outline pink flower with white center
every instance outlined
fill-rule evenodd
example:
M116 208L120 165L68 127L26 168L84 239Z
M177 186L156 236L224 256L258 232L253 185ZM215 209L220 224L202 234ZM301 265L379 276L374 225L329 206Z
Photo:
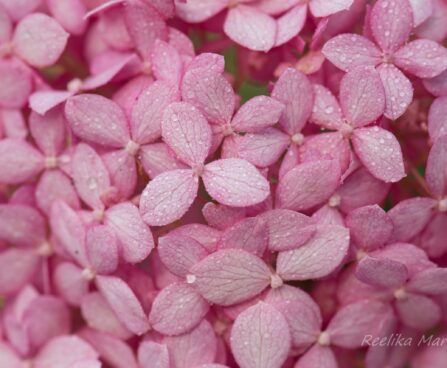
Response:
M266 179L247 161L239 159L221 159L205 165L205 160L209 153L211 146L211 129L203 115L193 106L184 102L170 104L165 110L162 125L162 135L164 140L175 153L180 161L187 165L189 169L169 171L159 175L149 183L142 193L140 204L140 211L145 222L149 224L158 226L172 223L183 216L196 198L200 176L203 180L206 190L215 199L224 204L237 207L244 207L259 203L266 199L269 193L269 185Z
M419 78L434 78L447 68L447 50L439 44L433 41L424 39L417 39L406 44L413 29L413 13L409 0L378 0L372 9L369 20L373 38L375 43L367 38L356 34L345 34L337 36L326 43L323 48L324 55L335 65L344 71L348 71L358 66L372 66L377 68L385 90L386 98L385 116L391 119L396 119L404 113L413 99L413 87L408 78L402 73L400 69Z

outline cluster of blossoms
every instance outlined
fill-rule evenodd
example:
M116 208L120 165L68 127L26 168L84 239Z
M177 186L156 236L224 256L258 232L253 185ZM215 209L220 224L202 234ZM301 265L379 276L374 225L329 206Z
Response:
M0 0L0 368L405 368L445 368L447 364L447 53L447 0Z

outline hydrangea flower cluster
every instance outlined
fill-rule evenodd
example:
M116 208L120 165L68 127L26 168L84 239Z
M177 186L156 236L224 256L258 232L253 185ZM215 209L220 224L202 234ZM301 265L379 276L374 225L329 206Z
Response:
M447 368L447 48L447 0L0 0L0 368Z

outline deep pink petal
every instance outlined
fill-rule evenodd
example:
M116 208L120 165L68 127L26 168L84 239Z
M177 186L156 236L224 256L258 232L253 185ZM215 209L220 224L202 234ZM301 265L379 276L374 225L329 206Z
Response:
M274 46L277 32L277 25L274 19L268 15L252 7L244 5L239 5L229 10L224 25L224 31L228 37L237 43L252 50L259 51L268 51Z
M338 130L343 124L343 118L341 108L338 102L330 90L323 86L318 84L313 86L314 90L315 98L314 107L313 105L311 120L316 124L325 128L333 130Z
M186 169L188 166L176 158L174 152L170 149L168 145L164 143L155 143L153 144L145 145L141 147L140 152L140 161L143 167L144 171L148 174L150 178L154 178L164 172L171 171L178 169Z
M440 198L447 194L447 172L446 168L447 162L447 135L444 135L435 141L435 143L431 148L427 162L426 171L426 178L428 187L433 196Z
M28 98L32 91L33 87L32 80L32 76L29 70L23 65L17 62L6 60L7 61L0 60L0 106L10 108L22 108L27 102Z
M361 281L369 285L384 288L397 288L403 285L408 277L408 272L406 266L402 263L385 258L376 258L367 256L360 261L356 269L356 277Z
M245 218L245 208L237 207L231 207L223 205L212 203L214 202L208 202L203 206L202 211L206 221L209 225L217 229L223 230L233 225L244 218Z
M433 101L430 107L428 118L428 128L431 140L435 141L443 135L447 135L447 122L445 119L447 112L447 97L439 97Z
M276 268L279 275L286 280L305 280L327 276L339 267L343 262L347 256L349 245L349 230L343 227L334 225L318 225L316 234L307 243L296 249L279 253Z
M191 280L193 284L204 298L213 303L226 306L242 302L255 296L264 290L270 283L270 278L271 272L262 259L252 254L240 249L224 249L216 252L208 256L191 268Z
M311 0L309 3L311 13L316 17L326 17L333 14L346 10L350 8L354 1L355 0L339 0L335 1L327 0Z
M291 40L298 35L304 26L307 18L307 6L304 4L298 4L280 17L277 21L277 31L275 43L275 46L279 46L284 44Z
M176 170L163 173L151 180L142 193L140 201L140 212L144 221L149 225L158 226L169 224L181 218L187 211L196 197L198 188L198 180L193 175L192 170Z
M427 330L435 326L441 320L441 308L433 300L425 296L411 293L405 299L397 301L396 306L398 316L403 324L414 329L422 331Z
M261 302L249 308L240 314L235 321L231 331L231 345L234 356L240 367L247 368L280 368L287 358L291 345L291 338L287 322L283 316L278 310L266 303Z
M432 295L441 295L447 293L447 268L432 268L421 272L415 275L409 282L406 287L409 291L423 294Z
M145 0L146 3L153 7L162 15L166 18L170 18L174 16L175 14L175 7L174 0Z

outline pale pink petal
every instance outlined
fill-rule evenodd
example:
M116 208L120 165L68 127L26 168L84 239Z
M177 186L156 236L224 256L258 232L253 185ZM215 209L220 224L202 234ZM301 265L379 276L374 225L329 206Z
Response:
M231 248L242 249L247 251L260 257L262 257L268 245L268 232L267 223L260 217L251 217L243 220L226 229L223 233L218 244L219 249L226 249Z
M63 149L65 145L65 126L66 122L63 115L63 111L60 109L55 109L42 116L32 112L29 118L29 126L30 132L36 144L45 156L56 157Z
M381 64L377 69L380 75L383 85L385 93L385 110L384 115L389 118L395 120L401 116L407 109L410 104L413 100L413 87L409 79L397 68L392 64Z
M444 240L447 235L447 216L443 213L438 213L432 218L421 234L420 243L421 248L423 248L431 258L438 258L442 256L446 253L447 249L447 245Z
M104 222L117 236L120 253L126 262L133 263L138 263L145 259L150 253L154 246L154 241L150 229L144 222L136 206L129 202L124 202L111 207L106 212Z
M41 13L34 13L22 19L16 27L13 38L14 52L20 57L32 66L39 67L48 66L55 63L59 58L64 50L68 39L68 34L53 18Z
M4 295L12 294L17 292L29 282L31 281L38 268L40 259L37 253L31 250L25 250L17 248L11 248L3 251L0 255L0 266L3 271L0 274L0 292Z
M118 318L129 330L138 335L144 334L150 327L147 318L139 301L132 290L130 288L124 281L117 277L111 276L97 276L95 280L98 288L116 314Z
M288 146L289 147L286 152L281 163L279 171L278 177L281 178L288 172L300 163L300 154L299 149L300 148L293 144Z
M349 231L345 227L334 225L319 225L315 235L307 243L296 249L288 251L280 252L277 259L277 272L284 280L305 280L324 277L336 270L343 262L347 256L349 245Z
M116 236L113 231L104 225L97 225L99 226L94 226L88 229L86 235L85 244L87 257L93 272L97 272L99 274L106 274L114 272L118 265L118 241Z
M325 57L336 66L344 71L348 71L358 66L377 66L381 61L381 53L374 43L365 37L354 34L343 34L332 38L324 45L322 51Z
M4 4L0 5L0 43L4 43L9 42L10 39L12 34L13 26L12 21L7 11L3 5Z
M175 48L166 42L160 40L156 40L153 50L152 59L152 68L154 76L157 80L165 81L170 83L174 86L178 86L181 81L183 70L183 64L181 56Z
M167 38L168 30L165 22L155 9L141 2L126 3L124 15L128 31L136 48L140 54L144 61L151 61L151 54L156 40L158 39L163 40Z
M18 246L39 247L45 242L46 236L46 223L44 217L34 208L30 206L17 204L0 204L0 217L2 220L0 223L0 239L12 246Z
M65 115L75 135L86 141L96 143L104 146L120 148L125 147L130 138L129 135L129 130L124 112L116 103L100 95L84 94L83 95L75 96L67 100L65 107Z
M15 138L24 139L28 135L28 131L25 120L24 116L21 110L11 109L0 109L0 119L2 122L4 132L7 137L11 138Z
M440 97L434 100L430 107L428 118L428 128L431 140L435 141L443 135L447 135L447 122L445 118L447 113L447 97L443 96L445 97Z
M209 122L213 124L224 124L229 123L233 114L235 107L235 99L234 92L230 84L225 77L218 72L202 68L194 68L186 73L183 78L181 90L183 100L197 107L204 115ZM216 64L212 64L214 69Z
M399 67L411 74L413 74L420 78L432 78L437 76L447 68L447 49L434 41L419 39L409 43L397 51L394 56L394 63Z
M34 366L37 368L71 368L72 365L80 361L89 360L94 360L98 358L98 355L94 349L86 342L80 338L74 335L70 336L62 336L54 339L47 344L38 354L34 361Z
M13 20L17 22L24 17L29 14L36 10L38 7L42 5L42 0L1 0L0 2L3 7L7 10Z
M257 51L268 51L274 46L277 32L277 25L274 19L268 15L252 7L244 5L239 5L229 10L224 25L224 31L228 37L237 43L249 49Z
M134 194L136 188L138 177L136 162L133 154L135 146L131 143L127 149L110 151L102 155L101 158L106 167L109 174L112 186L119 192L117 195L123 198L128 198Z
M375 4L372 10L370 18L371 28L374 38L383 51L389 52L393 52L400 48L408 39L413 28L413 14L412 9L408 0L378 0Z
M169 44L173 46L183 55L194 57L195 55L194 46L190 38L178 29L169 26L169 32L168 36Z
M187 224L177 228L169 234L172 234L186 236L193 239L200 243L209 253L213 252L217 250L217 243L220 237L221 232L213 227L198 223L194 223L190 224Z
M291 345L291 338L288 325L286 320L278 310L266 303L261 302L249 308L240 314L235 321L231 331L231 347L235 358L240 367L245 368L280 368L287 358Z
M424 79L423 82L424 87L432 94L436 96L442 96L447 95L447 70L446 70L434 78L426 79Z
M261 217L267 222L268 236L269 240L268 245L269 250L274 251L282 251L296 248L304 244L314 235L316 230L314 221L310 218L300 213L294 211L283 209L276 209L265 212Z
M203 164L209 152L211 146L212 132L207 121L199 111L193 106L184 102L171 103L165 110L162 122L162 133L163 139L172 149L180 159L192 167Z
M244 218L245 218L245 208L235 207L231 207L214 203L213 202L209 202L204 205L202 209L202 213L205 218L206 222L211 226L219 230L223 230L231 226Z
M348 122L355 127L359 127L364 126L376 120L384 113L385 107L385 94L383 85L378 72L374 68L364 67L358 67L348 72L343 78L340 85L340 99L341 107Z
M44 159L40 152L33 147L32 145L21 139L15 139L7 138L0 141L0 183L7 184L19 184L32 178L40 172L44 167Z
M297 36L304 26L305 22L307 18L307 6L304 4L298 4L283 15L277 20L277 31L275 43L275 46L279 46L284 44L291 40L296 36Z
M376 126L375 127L355 129L352 140L354 147L356 153L365 167L367 168L369 172L377 178L386 182L397 182L406 176L401 149L398 141L392 133Z
M169 358L169 354L167 346L163 344L159 344L151 341L146 340L141 343L138 348L138 361L141 368L170 368Z
M351 6L355 0L311 0L309 3L310 10L312 14L316 17L326 17L333 14L343 11L348 10Z
M409 293L406 298L397 301L396 306L398 316L403 324L414 329L422 331L432 328L441 320L441 308L433 300L425 296Z
M320 345L316 344L301 357L299 359L293 368L338 368L338 364L335 355L330 347Z
M150 178L154 178L164 172L171 171L178 169L186 169L187 165L183 163L175 157L174 152L164 143L156 143L142 146L140 150L140 154L139 158L144 170L149 176Z
M346 224L350 231L351 237L354 243L359 247L368 251L377 249L386 244L393 232L393 223L390 217L386 214L384 210L377 205L372 205L356 209L349 213L346 219Z
M144 221L148 224L154 226L159 226L171 223L182 217L187 211L196 197L198 188L198 180L193 175L192 170L175 170L163 173L151 180L142 193L140 201L140 212Z
M83 297L80 305L83 318L88 326L100 332L104 332L120 338L127 339L132 335L117 318L115 314L103 296L98 292L91 292Z
M6 343L2 341L0 344L0 364L4 365L5 367L12 368L23 368L23 363L17 354L16 351L9 347Z
M447 172L446 168L447 162L447 135L444 135L436 140L430 151L429 156L427 161L426 172L426 177L428 188L434 197L441 198L447 194Z
M423 23L426 20L432 15L434 9L432 1L416 0L409 0L409 2L412 8L413 14L414 23L414 27L416 27Z
M312 111L312 115L310 119L316 124L324 128L333 130L337 130L342 127L344 122L340 105L330 90L323 86L318 84L313 86L315 96L315 100Z
M56 291L68 303L75 306L79 306L83 297L88 293L89 281L84 276L81 269L72 263L65 262L59 264L55 269L53 275L53 280Z
M8 108L22 108L27 102L29 96L33 90L32 77L30 71L20 63L9 60L0 60L0 106Z
M32 94L29 99L29 104L32 110L39 114L43 115L55 107L61 104L71 97L75 95L75 92L59 91L37 91Z
M153 142L161 136L161 122L163 117L163 113L165 109L170 103L178 100L178 93L177 89L162 81L156 81L141 92L132 108L132 115L130 123L132 138L136 143L143 144Z
M177 368L186 368L195 367L198 365L214 362L216 355L217 343L214 331L211 325L204 319L195 329L188 333L179 336L167 337L164 340L168 348L171 364Z
M309 118L311 114L314 101L314 95L310 81L305 75L295 69L287 68L282 74L276 83L272 93L272 97L283 103L285 107L280 118L280 124L289 135L292 135L300 132Z
M223 56L219 54L203 52L193 58L193 59L187 66L187 71L190 71L194 69L201 69L209 72L213 72L218 74L222 74L225 69L225 60Z
M47 4L51 13L54 17L64 28L68 32L75 35L82 35L86 28L86 22L84 18L87 10L83 1L77 0L70 0L61 2L56 0L48 0Z
M447 293L447 268L433 268L432 269L428 269L417 274L410 280L406 287L409 291L429 295L442 295Z
M250 133L259 132L268 127L272 126L277 123L284 108L283 104L270 97L264 96L256 96L242 105L235 115L231 123L232 128L236 131L241 132L248 132Z
M389 215L393 221L394 229L391 241L407 241L411 239L424 229L427 224L430 220L433 214L433 211L436 205L436 201L429 198L412 198L400 202L388 212Z
M81 199L93 209L102 209L104 205L100 197L110 188L110 178L103 161L93 148L81 142L76 148L72 158L72 173L75 187Z
M269 185L267 181L253 165L244 160L238 159L221 159L206 165L202 176L207 192L215 199L222 204L237 207L245 207L260 203L266 199L269 194Z
M153 302L149 316L149 321L153 329L165 335L178 335L183 334L191 330L200 323L209 310L209 304L190 286L184 283L174 283L161 290Z
M271 282L270 278L271 272L262 259L246 251L239 249L224 249L216 252L208 256L191 268L190 272L192 276L190 278L193 284L206 300L212 303L226 306L242 302L255 296L264 290Z
M350 304L340 309L332 319L329 324L326 331L330 336L331 342L337 346L350 349L354 349L362 346L365 335L375 335L379 331L380 321L387 316L389 309L388 305L379 301L366 300Z
M290 143L290 137L283 133L279 130L274 128L267 128L261 133L249 133L243 136L237 136L236 145L237 157L244 159L258 167L267 167L277 162Z
M228 6L228 0L190 0L186 2L180 1L176 1L176 7L177 15L182 19L189 23L200 23L212 17L224 9Z
M366 256L358 264L355 275L361 281L369 285L384 288L398 288L404 284L408 277L408 272L406 266L402 263L385 258L377 258Z
M337 161L334 160L330 161L321 161L302 163L291 170L280 179L276 193L277 203L277 207L290 209L298 211L310 209L327 200L338 187L340 179L340 167Z

